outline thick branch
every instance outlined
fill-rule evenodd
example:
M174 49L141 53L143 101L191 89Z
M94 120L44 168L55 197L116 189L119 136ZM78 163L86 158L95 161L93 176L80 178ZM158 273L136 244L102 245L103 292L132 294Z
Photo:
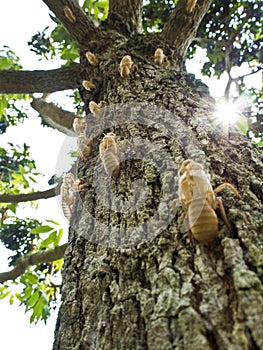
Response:
M59 193L61 185L61 183L59 183L56 187L49 189L50 190L36 192L25 194L15 194L17 195L11 194L6 194L0 195L0 203L17 203L21 202L32 201L40 199L46 199L57 196Z
M32 254L27 255L23 257L18 260L16 265L11 271L0 273L0 283L2 283L8 280L14 280L25 272L27 268L31 265L35 265L43 263L47 263L63 258L64 256L65 251L67 247L67 243L53 249L44 251L40 251Z
M30 105L42 116L46 123L60 131L68 135L75 135L73 128L73 122L76 117L75 113L70 112L59 107L53 103L46 102L44 98L34 98Z
M25 71L21 70L17 71L13 70L0 70L0 93L5 94L32 93L49 93L64 90L78 88L81 79L80 76L80 71L81 69L79 64L72 64L72 65L64 67L57 69L45 71L46 70Z
M136 32L141 32L142 26L142 0L110 0L109 5L109 13L107 21L111 28L115 29L121 33L127 35Z
M170 16L167 22L164 27L161 35L164 41L171 45L175 46L176 53L177 59L184 62L187 50L189 46L195 37L198 28L201 21L208 10L213 0L197 0L196 5L194 0L179 0L173 12ZM191 3L195 4L192 9L189 5ZM192 10L189 13L189 8Z
M90 16L83 11L76 0L43 0L44 2L60 21L68 31L73 39L77 42L80 47L87 46L87 41L98 39L100 30L95 25L93 21Z

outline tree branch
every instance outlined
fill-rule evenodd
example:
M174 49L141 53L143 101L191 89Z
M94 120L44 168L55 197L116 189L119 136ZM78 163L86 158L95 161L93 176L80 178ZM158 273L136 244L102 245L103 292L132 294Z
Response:
M230 88L233 82L233 80L231 76L230 71L228 73L228 81L225 88L224 95L226 101L229 101L230 95Z
M187 50L189 46L195 37L198 28L201 21L208 10L213 0L198 0L192 10L189 13L189 4L193 2L193 0L179 0L174 10L170 16L162 31L161 35L164 41L171 45L175 45L175 54L177 59L179 63L184 62L186 55Z
M91 17L83 11L76 0L43 0L43 1L55 15L60 21L80 47L87 47L87 42L98 38L100 31L95 25Z
M30 105L42 116L46 123L60 131L68 135L75 135L73 128L73 122L76 116L73 112L70 112L59 107L53 103L46 102L44 97L40 98L34 98L33 96L33 100Z
M57 196L59 193L61 185L61 183L60 182L57 186L51 189L44 191L35 192L26 194L6 194L0 195L0 203L17 203L21 202L32 201L40 199L46 199Z
M245 78L246 77L250 76L259 72L263 70L260 65L256 70L249 73L247 73L243 75L236 78L232 78L233 81L237 81Z
M60 69L48 70L49 71L43 70L28 71L18 70L0 70L0 93L5 94L32 93L49 93L69 89L73 89L78 87L81 80L80 76L81 68L81 64L72 64L72 65L59 68Z
M142 28L142 0L109 0L109 13L108 17L106 21L111 28L116 30L122 34L126 35L130 35L132 33L136 33L141 32Z
M256 70L249 73L247 73L241 76L235 77L237 78L232 78L232 77L229 70L228 75L228 81L225 88L224 96L226 100L229 100L230 94L230 88L233 82L234 83L236 84L236 87L239 87L238 83L241 79L241 82L245 77L250 76L257 73L261 71L263 69L260 67L259 66Z
M18 277L22 275L30 265L36 265L38 264L51 262L60 259L64 257L64 254L67 247L67 243L66 243L53 249L44 251L39 251L35 253L27 255L22 257L18 260L16 265L11 271L0 273L0 283L2 283L9 280L14 280Z

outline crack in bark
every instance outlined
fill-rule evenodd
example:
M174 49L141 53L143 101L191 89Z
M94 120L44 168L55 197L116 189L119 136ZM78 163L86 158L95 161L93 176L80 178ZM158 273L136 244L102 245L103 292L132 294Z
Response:
M212 329L210 330L206 328L206 337L211 347L211 350L221 350L221 349L216 340L216 338L214 334Z

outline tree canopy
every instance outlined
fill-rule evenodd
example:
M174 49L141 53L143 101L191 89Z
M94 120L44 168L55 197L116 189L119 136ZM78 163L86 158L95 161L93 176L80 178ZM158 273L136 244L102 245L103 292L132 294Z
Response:
M30 322L36 322L41 319L46 320L52 307L59 296L59 285L55 282L61 268L63 254L67 245L59 245L63 232L59 224L52 220L44 222L29 218L20 218L17 213L20 202L28 201L35 205L36 199L54 197L60 189L61 179L52 178L46 191L37 191L37 171L34 160L30 156L30 150L25 143L22 148L12 143L0 148L1 183L0 188L0 240L10 251L9 265L12 271L0 273L0 298L8 297L12 304L16 297L31 313ZM181 69L185 69L184 58L194 61L202 48L207 58L202 68L202 75L215 79L227 74L227 83L222 94L226 104L236 106L235 112L238 116L237 124L242 132L253 142L263 146L263 117L262 113L263 95L262 86L247 86L248 78L261 71L263 59L261 12L263 3L258 0L249 0L245 1L233 0L221 1L213 1L201 22L197 31L191 34L188 47L177 55ZM80 80L79 60L81 43L85 40L82 32L71 30L67 27L67 22L61 23L57 17L61 9L56 7L51 0L43 0L55 13L49 14L55 24L55 29L51 30L47 27L39 29L28 42L29 50L33 51L41 60L48 60L58 56L62 63L62 68L46 71L23 71L19 58L9 47L5 46L0 51L0 134L4 134L10 125L18 126L28 117L20 102L26 101L31 103L31 107L38 112L44 126L55 128L60 132L73 135L73 121L76 116L84 114L83 106L76 81ZM173 16L182 16L183 1L169 0L150 0L143 2L142 13L139 11L140 1L133 1L138 8L138 15L142 17L141 35L166 33L171 42L185 38L174 38L168 25ZM124 12L121 18L114 18L114 1L85 0L81 3L83 12L79 12L83 26L90 27L95 33L99 25L105 28L117 26L124 36L133 32L132 22L127 25L127 18ZM62 109L52 102L47 102L48 94L52 92L73 89L69 97L75 108L74 113ZM74 22L74 14L68 13L69 22ZM18 282L21 287L19 291L13 288ZM40 98L34 93L44 93ZM191 1L191 6L195 6L196 1ZM240 103L245 97L246 103ZM200 7L205 2L200 0ZM28 80L25 87L25 76ZM79 11L77 1L75 5ZM76 77L74 82L72 76Z

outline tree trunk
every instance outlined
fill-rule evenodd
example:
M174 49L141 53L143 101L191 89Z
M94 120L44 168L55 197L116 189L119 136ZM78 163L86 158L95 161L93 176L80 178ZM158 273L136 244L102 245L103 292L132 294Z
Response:
M206 86L192 75L177 69L172 63L172 48L162 46L169 60L160 67L153 64L153 56L159 41L145 42L138 36L104 53L99 68L94 68L95 91L80 90L87 112L90 99L97 101L105 100L108 104L100 120L88 114L87 138L92 134L95 138L90 156L79 161L78 177L85 179L85 191L80 192L72 218L63 274L62 302L55 332L54 350L107 349L215 349L226 350L263 349L262 237L263 229L262 153L232 126L226 129L214 118L215 106ZM189 239L189 233L182 229L183 213L179 205L176 215L171 208L171 202L178 197L178 178L177 171L185 159L193 159L201 163L210 174L213 188L222 183L228 182L234 185L242 196L242 200L238 200L227 190L221 194L231 227L227 230L218 211L219 232L214 242L206 246ZM114 132L119 138L127 139L136 146L128 146L117 179L109 179L98 156L99 143L106 132ZM118 68L121 58L129 53L134 63L132 73L124 78L120 76Z

